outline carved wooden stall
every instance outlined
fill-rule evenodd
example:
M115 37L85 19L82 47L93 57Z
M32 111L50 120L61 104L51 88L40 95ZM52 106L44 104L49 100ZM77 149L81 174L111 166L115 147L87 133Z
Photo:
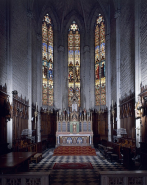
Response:
M25 129L28 129L28 115L29 101L25 99L23 99L21 95L20 98L17 94L13 94L13 118L12 116L13 120L13 147L16 147L18 142L20 142L21 138L22 131Z
M35 106L33 102L32 104L32 119L31 117L32 125L32 136L34 137L35 135L35 142L37 142L37 128L38 116L35 117L35 111L38 112L38 108L36 104Z
M103 139L109 140L108 139L108 113L107 109L108 108L104 109L104 112L100 112L98 111L97 115L98 113L98 132L100 136L101 141Z
M121 126L120 124L121 128L122 128L126 129L127 135L122 136L125 138L134 139L135 139L135 95L133 92L132 94L128 96L121 100L120 101L120 120Z
M7 93L7 88L6 84L3 86L0 85L0 154L8 153L6 152L8 151L7 144L8 146L7 139L7 121L10 120L11 115L10 110L11 112L11 107L9 102L9 98L7 97L9 97Z
M97 146L97 144L100 143L100 134L98 132L98 114L96 110L94 110L92 114L92 122L93 136L93 142L94 146L98 147Z
M41 108L40 115L41 113L41 128L40 132L41 132L42 149L44 150L47 148L45 147L51 146L55 146L56 140L55 133L56 135L56 111L52 109L53 110L48 110Z
M93 142L95 146L97 146L98 142L99 144L102 139L106 139L107 141L108 137L108 111L106 107L105 109L101 110L103 109L98 110L100 111L94 110L92 115L93 115L92 117L93 121L92 119L93 134L94 134L93 138Z

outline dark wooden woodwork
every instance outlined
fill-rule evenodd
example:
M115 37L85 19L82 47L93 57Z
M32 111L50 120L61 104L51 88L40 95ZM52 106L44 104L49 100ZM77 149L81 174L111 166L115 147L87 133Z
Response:
M41 138L43 150L47 148L45 147L51 146L55 146L56 142L56 116L57 114L55 110L51 110L51 111L41 109L40 114L41 112Z
M104 111L104 113L100 113L96 110L95 109L92 115L92 120L93 136L93 142L96 147L99 142L100 144L100 140L103 139L108 139L108 112L106 108Z
M0 86L0 155L3 154L7 153L8 152L7 133L7 121L10 120L11 116L11 107L9 101L9 97L7 93L7 87L5 83L5 86Z
M120 101L120 120L121 128L122 128L126 129L127 135L123 136L131 139L135 139L135 95L133 92L132 94L128 96L121 100Z
M141 84L141 92L140 94L142 107L142 111L141 124L141 130L142 142L147 143L147 84L146 86L142 86Z
M21 95L21 97L20 97L17 95L13 95L13 146L14 146L17 139L21 139L22 130L24 129L28 129L28 115L29 101L26 100L26 97L24 100Z
M125 147L123 147L123 163L124 167L125 167L130 170L131 169L133 169L135 164L134 163L133 159L132 161L133 154L131 150L131 148Z
M16 171L16 173L21 171L25 172L23 171L29 171L29 159L37 153L35 152L13 152L0 156L0 172L3 173L12 173L10 172L15 173Z
M98 115L96 111L93 111L92 116L92 123L93 137L93 142L94 146L98 147L97 146L97 144L100 143L100 135L98 133Z

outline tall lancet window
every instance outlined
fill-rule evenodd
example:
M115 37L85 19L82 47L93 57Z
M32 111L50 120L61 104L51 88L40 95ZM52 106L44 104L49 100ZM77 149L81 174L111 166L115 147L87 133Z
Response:
M95 32L95 105L106 105L106 85L105 68L105 28L104 19L102 15L100 13L99 16L96 21Z
M53 28L51 20L48 14L46 14L43 19L42 24L42 104L45 105L49 106L53 106L53 84L54 86L53 81Z
M68 38L68 101L69 107L72 107L72 101L73 97L77 97L75 98L79 101L77 101L77 106L80 107L80 35L78 26L74 20L69 29Z

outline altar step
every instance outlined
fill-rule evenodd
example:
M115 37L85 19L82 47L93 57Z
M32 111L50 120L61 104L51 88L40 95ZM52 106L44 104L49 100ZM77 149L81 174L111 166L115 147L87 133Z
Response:
M82 156L80 155L85 156L96 156L96 152L95 149L90 146L61 146L57 147L54 151L53 157L54 156Z

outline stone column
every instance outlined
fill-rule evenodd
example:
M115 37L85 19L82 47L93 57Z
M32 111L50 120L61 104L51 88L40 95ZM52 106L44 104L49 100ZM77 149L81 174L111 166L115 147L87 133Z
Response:
M117 97L116 101L117 105L117 129L121 128L120 127L120 117L119 119L120 113L119 101L120 97L120 9L118 4L118 8L115 13L116 23L116 91ZM119 2L118 3L119 5Z
M41 120L40 109L42 105L42 52L41 47L42 49L41 45L42 47L42 36L41 34L37 34L37 46L38 44L37 53L37 69L36 73L37 71L36 77L37 75L37 97L38 111L39 113L38 114L37 129L37 142L40 142L41 140L41 131L40 133L41 127Z
M90 78L90 50L88 45L87 45L85 46L84 47L84 62L82 68L84 68L85 72L84 75L85 73L84 77L85 81L84 79L83 90L82 88L83 93L80 93L82 94L80 95L85 94L85 100L83 100L87 102L83 102L84 104L82 105L86 105L84 107L87 111L89 108L90 104L89 99L90 101L90 95L89 91L90 91L89 87L90 83L89 84Z
M111 98L111 72L110 57L110 31L109 34L106 35L106 70L107 68L106 73L106 104L108 107L108 141L111 141L111 120L110 122L111 115L109 114L111 114L110 110L111 100L110 96Z
M10 19L10 2L12 1L7 0L6 3L7 7L6 12L7 10L6 15L6 20L7 18L6 23L6 54L7 70L7 77L6 81L7 89L7 93L9 96L10 105L11 104L13 104L13 98L12 91L16 89L13 89L13 68L11 56L11 50L10 43L11 45L10 40L11 42L10 33L10 21L9 23ZM13 135L12 137L13 133L12 126L13 121L11 118L10 121L7 122L7 143L9 143L9 148L12 148L12 143Z
M32 130L32 124L31 120L32 114L32 22L33 14L30 8L30 5L28 1L27 17L27 23L28 31L27 29L28 34L27 43L28 41L27 45L28 43L28 54L27 58L28 66L28 91L29 107L29 116L28 129Z
M58 88L58 108L61 109L61 112L63 108L67 108L65 106L65 102L66 100L64 98L65 88L63 88L63 73L65 73L65 68L63 67L64 61L65 63L64 58L64 47L60 45L58 49L58 57L59 55L58 60L58 82L59 80L58 85L59 85ZM68 98L69 97L65 98L68 99Z
M141 67L140 50L140 0L135 0L135 102L138 102L138 96L140 92L141 76ZM139 147L140 146L139 142L141 141L141 134L137 135L137 131L136 134L136 147ZM141 132L140 122L140 119L137 119L136 122L136 128L139 128Z

